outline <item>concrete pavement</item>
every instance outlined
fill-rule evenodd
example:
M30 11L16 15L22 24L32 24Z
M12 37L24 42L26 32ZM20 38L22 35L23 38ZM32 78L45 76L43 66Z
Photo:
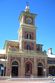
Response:
M55 83L53 80L53 78L0 78L0 83Z

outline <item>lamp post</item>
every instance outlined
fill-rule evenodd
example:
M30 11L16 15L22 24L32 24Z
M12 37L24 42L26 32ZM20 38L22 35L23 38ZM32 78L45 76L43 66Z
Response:
M46 69L44 68L43 72L44 71L45 78L46 76Z

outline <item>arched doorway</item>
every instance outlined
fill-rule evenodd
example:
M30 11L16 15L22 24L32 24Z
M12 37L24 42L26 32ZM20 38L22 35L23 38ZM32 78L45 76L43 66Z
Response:
M39 77L43 76L43 67L42 63L38 63L38 76L41 76Z
M49 69L49 74L53 76L55 76L55 66L50 66Z
M30 77L32 73L32 63L28 61L28 62L25 63L25 75L26 77Z
M0 76L4 76L4 68L3 64L0 64Z
M12 77L17 77L18 75L18 66L19 66L17 61L13 61L15 62L12 62L12 68L11 73Z

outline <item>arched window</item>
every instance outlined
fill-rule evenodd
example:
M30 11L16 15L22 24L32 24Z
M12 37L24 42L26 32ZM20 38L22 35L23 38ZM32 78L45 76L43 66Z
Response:
M17 61L15 61L12 63L12 67L14 65L18 65Z
M38 67L43 67L42 63L38 63Z

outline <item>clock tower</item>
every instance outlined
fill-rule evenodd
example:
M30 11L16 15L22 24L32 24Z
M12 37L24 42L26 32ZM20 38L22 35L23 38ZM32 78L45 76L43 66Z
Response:
M31 13L30 10L29 5L27 5L25 9L25 11L22 11L19 17L20 24L19 33L19 46L20 50L30 50L35 51L36 49L36 33L35 20L36 14Z

